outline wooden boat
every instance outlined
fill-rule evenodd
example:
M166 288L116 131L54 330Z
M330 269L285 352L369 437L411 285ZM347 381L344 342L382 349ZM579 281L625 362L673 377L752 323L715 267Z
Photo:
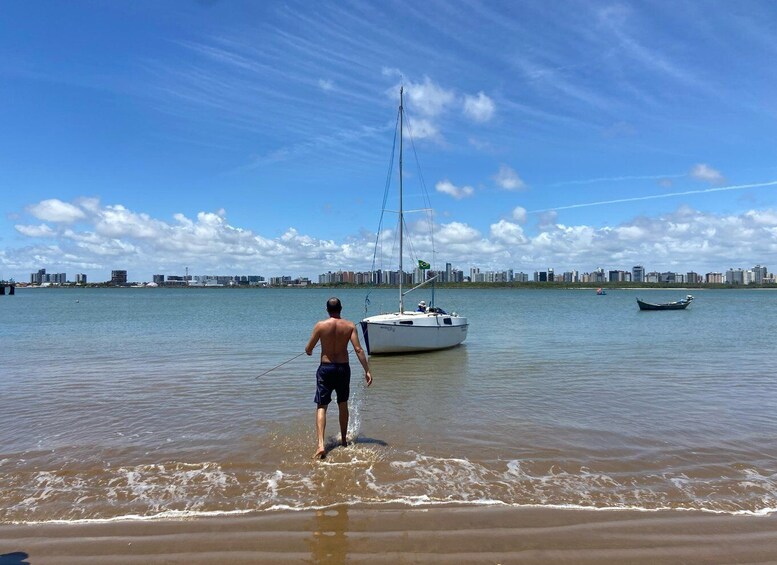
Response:
M685 299L673 302L656 304L642 301L638 298L636 299L640 310L679 310L687 308L694 299L693 295L687 295Z

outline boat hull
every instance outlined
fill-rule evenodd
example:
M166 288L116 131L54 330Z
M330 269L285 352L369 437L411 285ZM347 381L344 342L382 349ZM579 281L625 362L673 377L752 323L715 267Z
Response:
M360 323L368 355L378 354L405 353L429 351L451 348L460 344L467 338L468 324L467 319L459 316L405 312L401 314L383 314L366 318Z
M687 308L691 302L690 300L686 300L670 303L658 304L648 303L637 299L637 302L640 310L679 310Z

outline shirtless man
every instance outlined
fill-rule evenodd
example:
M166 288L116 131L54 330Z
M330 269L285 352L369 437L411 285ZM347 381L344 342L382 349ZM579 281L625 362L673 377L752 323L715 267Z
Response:
M347 401L349 396L350 372L348 346L349 340L364 370L367 387L373 382L367 358L360 345L356 328L353 322L341 318L342 305L338 298L334 297L327 300L327 310L329 318L316 323L305 351L309 357L320 339L321 345L321 353L320 364L316 374L317 382L317 389L314 401L317 405L316 418L316 427L318 444L314 459L323 459L326 454L324 439L327 407L331 401L332 391L336 392L339 411L339 419L341 434L341 446L347 446L346 436L349 416Z

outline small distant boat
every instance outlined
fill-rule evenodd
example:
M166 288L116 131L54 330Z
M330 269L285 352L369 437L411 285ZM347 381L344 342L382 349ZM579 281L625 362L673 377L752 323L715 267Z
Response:
M606 295L606 291L602 288L598 288L596 292L597 295Z
M673 302L656 304L642 301L638 298L636 299L640 310L677 310L686 309L695 298L691 295L687 295L685 299Z

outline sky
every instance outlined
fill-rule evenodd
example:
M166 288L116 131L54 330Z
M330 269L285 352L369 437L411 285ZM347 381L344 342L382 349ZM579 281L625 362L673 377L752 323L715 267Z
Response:
M27 282L32 271L86 273L90 281L109 280L111 270L127 269L129 281L149 281L153 274L304 276L314 279L328 271L388 268L396 239L396 166L390 168L401 85L408 124L404 156L405 209L433 208L433 214L407 213L410 252L404 261L424 260L465 270L621 270L720 272L760 264L777 271L777 3L770 0L733 2L439 1L109 1L10 1L0 14L0 278ZM389 230L376 237L388 178L392 187L383 224ZM375 265L375 241L384 242Z

